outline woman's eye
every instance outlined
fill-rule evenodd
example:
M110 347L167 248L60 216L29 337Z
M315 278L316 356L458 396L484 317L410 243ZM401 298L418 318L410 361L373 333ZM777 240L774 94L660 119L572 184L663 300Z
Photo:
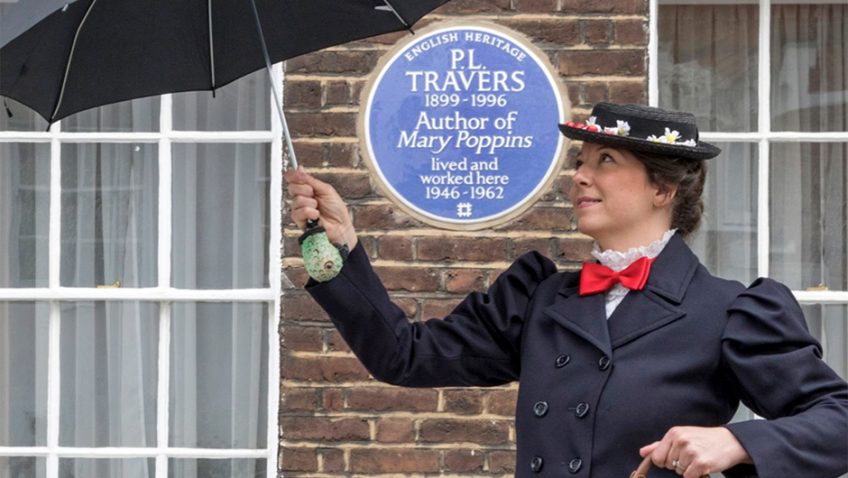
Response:
M610 155L606 154L602 154L600 160L602 162L613 162L614 160Z
M583 165L583 161L578 159L578 160L575 161L575 169L576 169Z

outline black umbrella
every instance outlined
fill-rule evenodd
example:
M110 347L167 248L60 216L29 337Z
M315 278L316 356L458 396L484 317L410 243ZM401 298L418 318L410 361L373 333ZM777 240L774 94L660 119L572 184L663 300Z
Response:
M77 112L110 103L167 93L197 90L214 90L269 64L331 46L383 33L405 29L447 0L24 0L4 6L0 27L0 95L12 98L34 110L51 123ZM267 45L267 56L262 54Z

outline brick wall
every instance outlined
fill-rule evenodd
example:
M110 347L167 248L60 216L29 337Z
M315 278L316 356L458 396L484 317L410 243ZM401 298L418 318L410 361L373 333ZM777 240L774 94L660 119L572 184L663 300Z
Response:
M280 424L280 469L285 476L375 476L384 475L511 476L513 472L515 386L484 389L404 389L376 383L358 362L320 308L301 289L306 280L296 240L301 231L285 219L284 272L291 283L284 286L282 305L282 344ZM348 201L359 237L392 296L412 321L444 316L467 292L485 289L509 263L524 252L535 249L554 259L561 268L573 268L589 255L590 241L574 231L567 195L574 162L569 159L554 184L534 206L512 222L487 231L453 232L434 229L408 216L379 194L359 153L356 125L361 90L379 59L405 33L397 33L312 54L287 62L285 107L301 164L319 177L333 184ZM575 118L584 118L595 101L646 103L647 0L454 0L423 19L418 27L438 20L455 18L488 20L524 33L550 57L568 91Z

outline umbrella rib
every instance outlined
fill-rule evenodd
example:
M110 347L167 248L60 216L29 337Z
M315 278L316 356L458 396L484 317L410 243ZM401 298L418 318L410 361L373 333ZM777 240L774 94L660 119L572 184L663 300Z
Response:
M208 0L208 23L209 41L210 61L211 83L213 98L215 95L216 84L215 67L214 50L213 33L212 26L213 28L212 9L212 0Z
M49 123L53 123L57 113L62 103L68 77L70 67L79 35L83 25L84 25L93 7L97 0L92 0L85 14L77 27L66 64L61 87L58 99L53 112L49 120Z
M410 25L408 23L397 11L389 1L390 0L383 0L389 10L391 10L398 19L403 25L405 28L410 29Z

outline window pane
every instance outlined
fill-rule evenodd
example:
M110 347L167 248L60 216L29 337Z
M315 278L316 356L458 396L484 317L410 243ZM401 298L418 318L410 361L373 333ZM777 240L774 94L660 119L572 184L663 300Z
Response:
M266 445L267 422L268 305L262 304L174 303L172 310L170 401L170 446L182 447L263 449Z
M701 131L757 131L758 6L754 4L742 5L660 5L658 12L658 63L659 107L692 112L696 117Z
M802 307L811 333L821 342L823 349L823 359L844 379L848 379L848 305L803 305Z
M142 447L156 445L156 405L158 370L157 365L159 309L157 304L134 302L82 302L61 304L61 350L60 445L89 447L114 446L127 446ZM105 473L77 475L82 476L115 476Z
M158 96L117 103L88 110L72 115L62 120L62 130L72 132L147 132L158 131L160 101Z
M822 285L831 290L845 290L848 282L848 252L846 228L848 175L848 143L776 143L771 146L770 175L770 220L771 228L770 275L795 290L801 290Z
M207 477L222 478L242 478L267 477L266 471L267 467L266 460L261 459L170 459L168 478L203 478Z
M266 70L263 69L216 90L214 98L211 92L188 92L173 95L174 129L179 130L221 131L270 130L270 83Z
M46 415L49 306L45 303L23 302L0 302L0 446L46 446ZM0 472L4 467L0 461ZM0 473L4 477L9 475ZM7 463L7 467L13 466ZM14 466L25 466L20 464Z
M63 144L62 152L61 285L66 286L89 287L114 284L124 287L144 287L155 286L157 277L158 150L156 144Z
M789 131L848 131L848 45L848 1L840 4L798 5L776 5L772 7L771 58L771 104L773 129Z
M175 144L173 156L173 232L172 255L173 283L175 287L198 289L216 289L268 287L269 210L269 144Z
M0 96L3 102L4 107L0 112L0 131L31 131L42 132L46 130L48 126L47 121L40 116L33 110L22 104L10 98ZM6 107L12 114L11 118L5 110ZM0 2L1 7L3 2Z
M46 460L42 458L28 457L6 457L0 456L0 476L11 478L44 478L46 475Z
M738 280L747 284L757 277L757 192L758 188L757 173L757 145L749 143L716 143L722 150L722 154L708 163L708 175L703 196L705 207L703 222L691 241L693 250L712 273L725 278Z
M60 459L59 464L59 478L93 478L98 477L121 478L155 478L155 458L103 459L92 459L76 458L74 459Z
M0 287L43 287L48 285L48 248L50 161L50 144L14 143L0 143Z

